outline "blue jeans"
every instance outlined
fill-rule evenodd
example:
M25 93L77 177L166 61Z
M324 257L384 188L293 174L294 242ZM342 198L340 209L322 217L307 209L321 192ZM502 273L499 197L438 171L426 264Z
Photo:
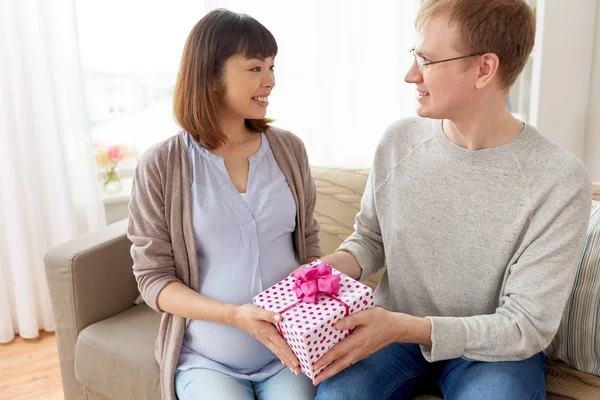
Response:
M481 362L465 360L461 358L433 363L425 361L418 345L408 344L393 344L350 367L320 384L316 400L341 400L364 399L380 400L387 399L410 399L421 394L436 394L448 399L546 399L546 365L543 353L539 353L526 360L513 362Z
M179 400L221 399L234 400L252 400L256 397L260 400L286 399L293 400L313 400L317 391L309 378L302 374L296 376L286 367L275 375L260 382L255 382L234 378L222 373L210 370L196 368L183 371L177 370L175 374L175 391Z

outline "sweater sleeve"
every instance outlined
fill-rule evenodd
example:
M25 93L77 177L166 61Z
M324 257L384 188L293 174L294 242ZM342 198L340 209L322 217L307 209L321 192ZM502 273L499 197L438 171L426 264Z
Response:
M158 297L163 288L171 282L180 281L176 276L173 252L169 231L165 218L164 195L160 173L161 169L160 154L156 149L151 149L142 156L135 172L129 206L129 222L127 234L129 239L132 243L131 250L131 255L133 259L133 272L143 299L149 306L158 312L162 312L158 305Z
M420 346L424 357L431 362L460 357L482 361L512 361L525 359L545 349L553 338L557 330L574 281L584 242L590 214L591 186L585 170L581 167L578 171L571 170L564 182L551 189L530 219L530 225L524 239L525 246L515 263L507 268L508 278L500 294L499 305L494 314L465 317L428 317L432 323L432 346Z

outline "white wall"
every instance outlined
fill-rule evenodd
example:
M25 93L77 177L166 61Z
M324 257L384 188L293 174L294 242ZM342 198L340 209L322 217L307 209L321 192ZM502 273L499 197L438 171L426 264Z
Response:
M592 73L590 99L588 113L588 122L585 146L585 161L588 167L592 180L600 183L600 5L597 10L595 39L593 61L593 68Z
M538 127L542 134L570 151L585 162L586 154L586 134L588 125L590 90L597 9L597 0L562 1L558 0L538 0L537 13L538 32L536 39L536 49L539 55L534 63L532 96L530 120L532 124ZM596 104L600 100L596 89Z

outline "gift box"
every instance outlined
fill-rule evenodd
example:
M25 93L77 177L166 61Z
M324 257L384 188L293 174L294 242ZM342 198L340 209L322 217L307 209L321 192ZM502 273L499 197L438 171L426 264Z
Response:
M367 286L343 274L320 260L316 260L306 267L298 271L254 297L253 301L255 305L282 315L282 320L276 326L278 330L300 362L302 372L312 379L322 370L314 371L313 367L317 360L331 348L350 334L351 330L337 330L332 326L339 320L349 315L374 307L373 291Z

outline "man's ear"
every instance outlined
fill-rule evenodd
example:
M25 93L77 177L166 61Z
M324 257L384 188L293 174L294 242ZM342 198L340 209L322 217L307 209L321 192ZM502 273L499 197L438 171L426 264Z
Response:
M478 89L484 88L494 81L499 72L500 62L499 58L496 54L492 53L487 53L479 57L478 64L478 69L476 85Z

